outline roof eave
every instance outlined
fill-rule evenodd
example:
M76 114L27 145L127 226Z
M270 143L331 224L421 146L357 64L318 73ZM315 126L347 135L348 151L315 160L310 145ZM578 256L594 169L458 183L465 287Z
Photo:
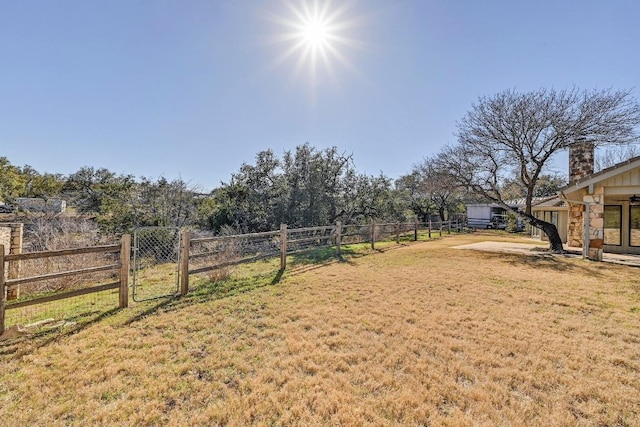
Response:
M605 180L617 175L623 173L640 166L640 156L637 156L593 174L580 180L572 182L558 190L563 192L568 191L576 191Z

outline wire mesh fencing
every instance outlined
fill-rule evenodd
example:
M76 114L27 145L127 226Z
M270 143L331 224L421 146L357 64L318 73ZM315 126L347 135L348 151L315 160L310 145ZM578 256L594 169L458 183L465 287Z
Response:
M177 227L142 227L135 230L132 250L133 254L133 301L140 301L174 295L179 291L179 270L181 251L181 230Z
M80 248L2 255L1 262L3 268L3 276L7 271L13 271L1 279L5 291L0 309L0 332L13 326L25 327L47 327L84 321L107 310L127 306L126 286L128 267L128 253L123 258L123 247L128 248L128 238L123 237L123 242L119 245L115 244Z
M287 230L286 250L288 254L295 254L317 248L335 245L336 242L337 230L335 226L324 226L322 227L311 227Z
M88 322L99 317L105 313L118 308L119 294L118 289L107 289L107 290L74 296L68 298L24 306L18 303L8 304L5 316L5 324L7 329L16 326L35 332L39 330L72 326L76 324Z
M370 224L348 224L342 226L341 235L342 243L348 244L351 243L355 243L370 242L372 238L372 228Z
M277 231L219 236L202 236L190 238L189 271L192 275L206 273L210 279L217 280L228 277L232 266L278 256L281 250L281 231Z

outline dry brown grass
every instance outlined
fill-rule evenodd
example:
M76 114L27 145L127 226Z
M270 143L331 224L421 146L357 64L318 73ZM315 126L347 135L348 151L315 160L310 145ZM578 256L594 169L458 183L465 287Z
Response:
M458 250L449 247L476 241L483 236L472 235L414 244L312 269L308 268L286 272L280 283L225 298L194 302L187 299L125 325L126 312L42 347L24 357L7 361L0 373L0 425L346 425L480 425L640 425L640 288L637 269L570 259L496 254Z

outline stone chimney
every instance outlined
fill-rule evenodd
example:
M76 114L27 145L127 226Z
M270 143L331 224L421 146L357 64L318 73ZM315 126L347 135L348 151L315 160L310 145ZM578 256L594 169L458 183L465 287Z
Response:
M593 174L594 170L594 143L583 139L577 141L569 147L569 182L574 182Z

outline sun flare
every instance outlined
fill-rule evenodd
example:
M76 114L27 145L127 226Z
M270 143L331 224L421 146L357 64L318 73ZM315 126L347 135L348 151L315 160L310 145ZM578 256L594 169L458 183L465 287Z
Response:
M305 42L306 43L313 48L323 48L328 42L329 38L328 29L328 25L321 20L316 18L313 18L303 23L302 37Z
M348 1L334 2L327 0L303 0L295 3L285 0L284 5L284 15L276 15L270 14L270 19L278 26L272 40L275 44L285 47L270 65L274 67L292 63L294 67L289 67L292 73L292 78L294 82L308 74L308 82L315 84L328 75L334 81L338 80L336 72L339 66L353 71L354 69L348 58L349 50L360 46L351 36L355 27L360 25L360 20L350 16L352 11L353 2Z

